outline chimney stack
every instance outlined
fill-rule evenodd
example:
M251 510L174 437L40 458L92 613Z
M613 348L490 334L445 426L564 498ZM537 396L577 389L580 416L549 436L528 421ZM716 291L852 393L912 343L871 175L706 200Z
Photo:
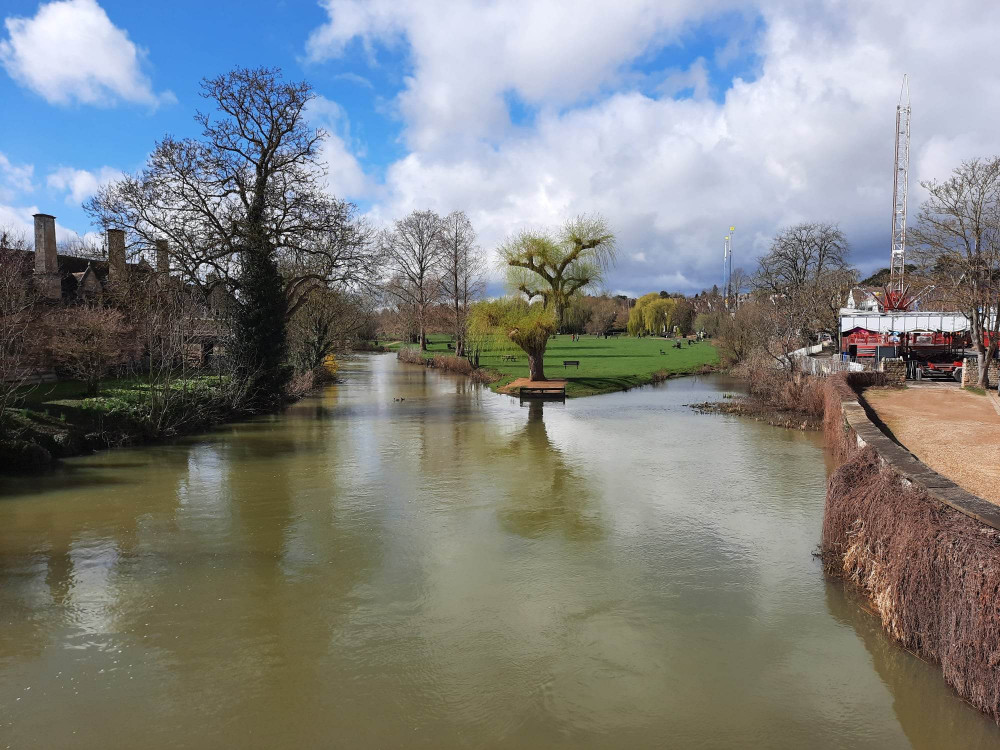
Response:
M164 239L155 240L155 250L156 272L165 275L169 274L170 267L169 262L168 241Z
M121 282L124 278L126 268L125 247L125 234L124 230L118 229L109 229L107 232L107 241L109 268L108 280L113 283Z
M61 280L58 269L58 264L55 229L55 217L47 214L34 214L35 279L36 288L43 298L51 300L61 300Z

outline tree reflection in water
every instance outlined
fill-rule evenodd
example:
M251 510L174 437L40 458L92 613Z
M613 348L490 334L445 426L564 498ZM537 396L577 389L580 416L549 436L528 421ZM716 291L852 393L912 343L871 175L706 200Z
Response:
M549 437L543 415L544 405L542 401L530 401L527 406L529 415L526 424L501 450L502 460L511 462L511 484L499 509L499 517L504 528L521 536L533 538L558 532L573 540L590 540L603 538L604 531L591 489L579 472Z

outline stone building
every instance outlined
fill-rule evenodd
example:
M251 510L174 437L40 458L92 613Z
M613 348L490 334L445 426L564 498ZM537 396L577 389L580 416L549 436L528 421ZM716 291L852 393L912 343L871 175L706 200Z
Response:
M219 343L223 333L222 313L225 306L225 293L220 285L207 296L197 287L170 275L169 247L165 241L156 242L155 251L155 268L144 259L131 263L127 257L125 231L111 228L106 233L107 259L88 258L57 252L55 216L40 213L34 215L34 250L13 250L1 248L8 257L21 255L26 284L33 290L38 304L50 308L62 308L84 303L115 305L115 290L127 290L133 293L145 283L169 284L171 289L183 292L192 303L185 308L183 327L192 342L185 360L201 366L222 351ZM36 379L52 380L52 367L43 362L37 365ZM39 319L44 320L50 316L42 315Z

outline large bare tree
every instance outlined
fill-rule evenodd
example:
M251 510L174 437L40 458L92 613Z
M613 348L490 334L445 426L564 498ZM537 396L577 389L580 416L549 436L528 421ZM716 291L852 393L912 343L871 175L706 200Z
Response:
M769 252L760 259L758 269L753 281L754 290L784 308L782 316L794 330L789 332L791 338L821 330L833 331L837 328L839 310L851 286L856 282L857 272L848 261L849 247L843 232L834 224L818 222L805 222L783 229L774 239Z
M179 139L169 136L157 143L144 169L107 186L85 205L102 226L127 229L132 249L149 249L159 240L167 240L171 265L189 281L208 288L223 283L230 297L232 338L229 349L236 375L247 382L251 405L265 407L275 404L288 378L286 322L308 295L310 283L353 283L371 271L375 263L367 229L356 217L354 205L328 195L323 188L324 164L319 160L324 132L310 127L305 114L313 93L308 83L285 81L279 69L237 69L202 83L202 96L213 105L215 112L198 112L195 119L202 129L201 138Z
M942 288L953 305L969 318L972 342L979 364L979 387L989 386L987 364L992 360L997 350L998 308L1000 304L1000 157L966 160L944 181L931 180L920 183L929 196L920 208L916 228L911 234L921 272Z
M427 331L431 307L441 298L443 287L440 275L443 256L445 225L440 216L432 211L415 211L395 222L393 227L382 233L382 249L390 276L385 290L398 301L401 309L411 310L414 316L421 349L427 350Z
M451 314L451 324L455 338L456 356L465 356L466 342L466 322L470 303L485 291L485 261L476 243L476 233L465 212L457 211L445 217L441 234L441 276L443 293Z

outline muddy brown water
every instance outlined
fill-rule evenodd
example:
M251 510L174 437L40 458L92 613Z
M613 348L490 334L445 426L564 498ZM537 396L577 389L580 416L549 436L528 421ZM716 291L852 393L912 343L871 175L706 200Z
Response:
M62 472L41 478L0 480L0 748L216 747L505 748L697 747L836 748L976 748L1000 745L998 728L954 696L935 668L898 649L840 584L826 581L814 553L820 534L826 469L818 437L686 408L734 386L718 378L688 378L630 392L529 408L456 378L373 355L346 363L343 382L275 417L233 426L175 445L109 452L70 461Z

